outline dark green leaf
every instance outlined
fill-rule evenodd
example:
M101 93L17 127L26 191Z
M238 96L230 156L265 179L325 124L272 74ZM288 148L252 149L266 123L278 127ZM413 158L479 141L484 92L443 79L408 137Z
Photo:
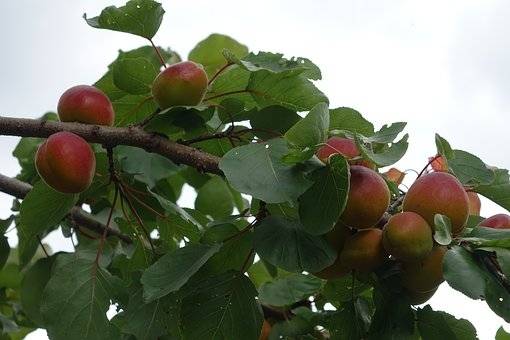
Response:
M331 334L331 339L338 340L342 340L361 339L365 338L365 326L356 310L354 302L344 304L338 308L336 312L326 314L323 322L325 327L328 329Z
M313 276L300 274L292 274L292 275L263 284L259 290L259 299L265 304L275 306L289 306L314 294L321 289L323 281Z
M352 275L347 275L339 279L333 280L328 280L323 290L323 294L329 302L336 306L341 306L344 302L351 301L353 298L366 291L370 288L370 285L353 278Z
M228 216L232 213L234 206L232 194L228 186L222 178L217 176L213 177L200 188L197 192L197 196L195 202L195 208L203 213L211 216L214 218L220 218Z
M508 170L504 169L496 169L495 172L495 180L491 184L487 185L480 185L475 187L475 191L486 197L506 209L510 211L510 180Z
M398 298L398 296L385 297L381 302L376 304L376 310L370 326L370 333L368 339L378 340L380 339L389 340L414 339L418 340L419 336L416 334L415 325L415 316L413 310L406 301Z
M495 178L494 172L485 165L481 159L467 152L460 150L453 150L453 157L447 159L449 168L450 168L458 179L464 184L491 184Z
M418 323L417 324L421 336L423 340L477 340L476 330L472 324L468 320L462 319L458 319L447 313L439 311L433 311L430 306L427 306L422 309L417 310Z
M311 175L315 182L299 199L299 214L301 222L305 230L310 233L316 235L324 234L332 229L343 211L346 205L349 188L349 180L350 176L348 163L342 156L334 155L329 159L327 166L317 170Z
M145 94L151 92L152 83L158 73L158 71L148 59L141 57L136 58L123 58L115 62L113 68L113 81L116 87L131 94L137 95L138 94Z
M150 0L129 0L125 6L119 7L111 6L104 9L99 16L88 19L84 14L84 18L91 27L102 29L106 29L134 34L151 40L157 32L162 22L164 11L160 3Z
M363 118L361 114L357 111L353 109L346 107L341 107L334 109L330 110L330 125L329 129L330 131L334 130L349 131L349 132L361 134L365 136L370 136L374 134L374 127L372 123Z
M435 214L434 219L434 227L435 231L433 236L436 242L441 245L449 245L452 241L451 231L452 229L450 220L447 216L439 214Z
M11 249L6 236L2 235L0 237L0 270L2 269L6 262L9 256L10 252Z
M250 124L253 129L256 136L265 139L273 138L276 136L285 134L289 129L301 119L299 115L296 112L281 106L268 106L252 114L250 120Z
M51 270L54 261L54 257L44 258L40 259L32 266L29 269L25 274L21 282L20 301L24 311L30 320L40 327L44 327L43 318L40 310L42 299L43 291L50 278Z
M445 279L451 287L459 291L473 299L479 299L485 296L487 273L481 268L472 254L463 248L458 246L453 246L445 255L443 262L443 270Z
M317 272L332 264L336 258L336 253L322 237L309 234L302 230L302 226L298 222L277 216L266 217L255 229L254 236L254 247L259 256L274 265L289 271L296 272L306 271L311 272Z
M329 119L329 113L327 103L319 103L312 108L306 117L299 121L285 133L285 138L292 144L298 147L304 148L305 147L312 147L325 141L328 135Z

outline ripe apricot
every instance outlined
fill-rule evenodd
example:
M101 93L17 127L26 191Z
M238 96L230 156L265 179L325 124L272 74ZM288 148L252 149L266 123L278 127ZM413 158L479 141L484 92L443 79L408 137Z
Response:
M469 215L479 216L480 214L481 206L481 202L479 197L476 193L471 191L467 191L469 206Z
M422 292L420 293L428 292L436 288L444 281L443 274L443 259L446 252L447 248L443 246L435 246L426 258L417 262L402 262L402 285L409 290L415 292Z
M419 261L426 257L432 249L433 245L432 230L428 223L418 214L411 212L402 212L391 217L388 221L383 230L383 243L386 251L397 259L404 261Z
M480 226L498 229L510 229L510 216L506 214L496 214L486 219L479 223Z
M35 160L36 167L42 179L50 186L56 190L65 193L78 193L87 189L90 185L94 177L96 161L95 156L90 146L84 139L79 136L69 132L59 132L52 135L43 143L39 147L36 153Z
M325 145L320 148L316 153L317 157L322 161L326 163L329 157L334 154L339 154L348 160L350 165L360 165L374 170L377 166L375 164L365 159L361 159L351 160L360 156L359 150L356 144L353 140L346 138L335 136L330 138L326 141Z
M348 237L346 241L343 249L340 255L340 262L346 268L364 273L372 271L384 263L386 256L382 241L382 231L379 229L363 229L365 230L360 230L355 234Z
M114 110L112 104L107 96L100 90L92 86L84 85L79 85L70 88L62 94L58 103L57 110L60 120L64 122L79 122L88 124L105 125L109 126L113 125L115 118Z
M419 178L412 184L405 197L403 203L403 210L415 212L420 215L432 226L434 225L434 218L435 214L441 214L445 215L450 219L452 226L452 232L456 234L460 233L464 227L468 217L469 203L467 194L460 182L453 175L443 172L433 172Z

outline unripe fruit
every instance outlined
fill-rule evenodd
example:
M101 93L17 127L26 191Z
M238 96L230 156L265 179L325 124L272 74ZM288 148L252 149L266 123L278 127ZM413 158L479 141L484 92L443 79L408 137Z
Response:
M407 290L406 294L411 305L418 305L423 304L429 300L436 292L438 288L436 288L432 290L427 292L415 292Z
M444 281L443 274L443 259L446 252L447 248L443 246L435 246L428 256L421 261L417 262L404 262L402 265L402 285L409 290L415 292L428 292L436 288Z
M65 193L78 193L87 189L90 185L94 177L96 161L95 156L89 144L82 138L70 132L59 132L52 135L42 144L38 148L35 158L35 162L38 172L44 181L50 186L56 190Z
M320 278L328 280L340 278L344 276L350 272L349 268L345 267L340 261L340 253L342 252L346 240L350 235L349 229L341 223L337 223L333 229L325 235L326 240L331 246L331 247L337 251L337 257L334 263L328 267L314 274L316 276Z
M432 249L433 245L432 229L424 219L418 214L411 212L404 212L395 215L390 218L383 231L383 243L386 251L397 259L404 261L418 261L423 259L429 254Z
M506 214L496 214L482 221L479 225L483 227L486 227L498 229L510 229L510 216Z
M186 61L173 64L162 71L156 78L153 83L152 90L152 94L155 100L161 109L165 109L174 106L196 106L201 102L208 86L208 79L206 73L201 65L190 61Z
M479 197L475 192L467 191L469 206L469 215L478 216L480 215L481 206L481 202Z
M457 234L461 232L467 220L469 208L468 197L466 192L460 182L453 176L444 172L433 172L417 179L409 189L403 201L403 210L415 212L420 215L432 226L434 225L434 218L435 214L440 214L445 215L451 220L453 234Z
M340 255L340 262L347 268L364 273L372 271L384 263L386 256L382 242L382 231L379 229L367 229L365 230L361 230L347 239L345 243L344 248Z
M100 90L92 86L84 85L79 85L68 89L60 98L57 109L60 120L64 122L79 122L89 124L113 126L115 115L112 104L107 96Z
M354 165L350 167L351 178L350 176L350 186L347 203L345 209L339 219L348 226L360 229L373 227L380 219L388 208L390 201L390 192L386 183L379 174L372 170L362 166Z
M271 327L270 323L266 320L264 320L259 338L259 340L268 340L271 331Z

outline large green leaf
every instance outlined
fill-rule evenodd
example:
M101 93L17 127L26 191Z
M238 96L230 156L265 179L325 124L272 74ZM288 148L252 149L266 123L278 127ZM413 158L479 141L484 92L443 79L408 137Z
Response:
M181 321L184 339L199 339L222 340L239 339L258 340L263 320L261 309L256 300L257 291L253 285L247 277L237 272L230 272L210 277L202 281L194 283L188 290L189 292L182 301Z
M255 135L264 139L274 138L277 134L284 135L292 126L298 122L301 118L296 112L287 108L280 106L268 106L252 114L250 120L250 124L254 131Z
M43 318L40 310L42 299L43 291L50 278L51 270L54 261L54 257L44 258L40 259L33 265L29 269L25 274L21 283L20 300L24 311L30 320L40 327L44 327Z
M41 307L41 311L48 334L51 339L63 340L74 339L95 339L99 340L116 338L116 331L111 325L106 317L106 313L110 305L114 285L112 276L102 268L96 266L93 259L80 257L76 254L58 255L52 275L44 290Z
M134 34L151 40L157 32L161 24L165 12L160 3L150 0L129 0L125 6L119 7L111 6L104 9L99 16L88 19L84 14L84 18L91 27L102 29L106 29Z
M458 319L447 313L439 311L433 311L429 305L425 307L417 310L418 323L417 324L422 340L437 340L441 339L448 340L477 340L476 330L472 324L468 320L462 319Z
M350 176L348 162L341 156L335 155L330 158L326 167L317 170L311 175L315 182L299 199L299 214L301 222L305 230L310 233L316 235L324 234L333 228L344 209L347 201L347 197L349 189L349 180Z
M320 236L312 235L302 230L302 227L298 221L291 220L277 216L266 217L255 229L254 236L254 247L259 256L274 265L282 268L288 271L297 272L307 271L312 273L317 272L332 264L335 260L337 254L325 240Z
M205 183L197 192L197 196L195 202L195 208L203 213L211 216L214 218L220 218L228 216L232 213L234 205L233 196L228 186L222 178L215 176Z
M497 332L495 339L496 340L510 340L510 333L507 333L503 327L500 327Z
M374 128L373 124L368 121L357 111L353 109L346 107L341 107L330 110L330 125L329 130L335 130L348 131L352 133L357 133L361 134L365 136L369 136L374 134Z
M144 299L148 302L153 301L179 289L186 283L191 276L197 272L212 255L219 251L221 244L214 244L210 245L200 244L189 244L184 247L167 254L162 257L144 272L142 276L141 281L144 287Z
M448 166L462 183L470 185L477 184L485 184L487 185L493 182L495 178L494 172L486 166L481 159L465 151L459 150L453 150L453 157L447 159Z
M325 141L328 135L329 119L329 113L327 103L319 103L312 108L306 117L299 121L285 133L285 137L289 142L298 147L311 147L316 145Z
M65 194L56 191L51 188L42 181L34 185L33 189L27 194L22 203L20 209L20 214L17 226L20 237L20 249L19 254L21 267L26 265L30 259L34 249L33 245L37 243L36 236L59 224L59 223L76 203L79 195ZM26 247L24 245L31 245Z
M292 275L263 284L259 290L259 298L262 303L274 306L289 306L314 294L322 288L322 280L319 279L313 276L300 274L292 274Z
M113 83L120 89L134 95L149 93L151 91L152 83L158 73L158 71L148 59L141 57L135 58L123 58L115 62L113 68Z
M287 143L282 139L273 139L264 143L251 144L235 148L228 152L221 160L219 166L225 175L228 181L233 188L240 192L245 193L269 203L277 203L287 201L295 201L311 184L297 167L284 164L281 159L288 151Z
M453 288L460 291L464 294L473 299L479 299L485 296L487 274L479 265L471 253L459 246L454 246L446 252L443 262L443 266L444 276L449 285Z
M392 143L397 137L404 129L407 123L403 122L397 122L389 125L382 126L380 130L376 132L372 135L363 139L365 142L372 143Z
M475 187L475 191L486 197L506 209L510 211L510 178L507 169L497 169L495 172L495 180L491 184L485 185L480 185Z
M400 160L405 154L407 150L408 146L408 134L406 134L397 142L392 143L391 146L386 147L381 150L377 152L370 148L365 145L359 135L356 135L355 141L357 146L364 158L368 159L377 165L381 167L388 166L393 164Z
M370 288L369 284L362 282L356 279L351 275L347 275L341 278L333 280L328 280L325 285L322 293L327 300L334 305L338 307L348 301L351 301L356 297Z

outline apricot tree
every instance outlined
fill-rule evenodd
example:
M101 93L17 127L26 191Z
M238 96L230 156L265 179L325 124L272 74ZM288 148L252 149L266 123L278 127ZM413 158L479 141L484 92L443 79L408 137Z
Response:
M480 216L479 193L508 210L510 206L510 178L507 170L486 165L478 156L453 148L443 137L435 135L437 148L410 188L400 185L406 173L389 167L401 159L408 149L408 134L399 137L407 125L400 121L377 129L358 112L348 107L329 108L328 97L315 85L321 78L320 68L307 58L284 58L281 53L250 52L246 46L225 35L213 34L198 43L184 60L175 51L157 46L152 39L160 27L164 13L162 5L151 0L130 0L124 7L107 7L98 16L84 19L90 26L133 34L146 39L149 45L120 53L96 84L74 86L63 94L54 113L45 113L39 120L0 116L0 134L22 137L13 153L22 169L15 179L0 175L0 191L13 196L12 215L0 223L3 233L14 223L20 240L12 250L5 236L0 237L0 282L2 339L18 339L36 328L44 328L53 339L476 339L476 329L467 321L424 305L443 281L472 299L484 300L494 312L510 323L510 219L506 214L486 219ZM74 244L74 253L52 252L44 240L55 229ZM184 188L195 190L194 208L180 206Z

